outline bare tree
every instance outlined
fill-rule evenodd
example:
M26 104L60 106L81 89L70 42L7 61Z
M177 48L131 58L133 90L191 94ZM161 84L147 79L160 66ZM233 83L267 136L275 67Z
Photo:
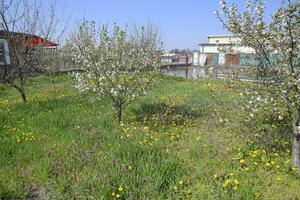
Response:
M14 88L19 92L24 102L27 102L26 93L26 79L32 72L38 72L43 69L40 68L40 63L42 55L51 48L55 48L58 44L54 42L54 38L61 38L62 31L58 31L61 19L58 15L57 5L55 1L52 1L44 3L40 0L31 1L27 0L12 0L6 1L2 0L2 7L0 11L0 34L2 46L2 61L0 67L0 83L4 83L6 86Z

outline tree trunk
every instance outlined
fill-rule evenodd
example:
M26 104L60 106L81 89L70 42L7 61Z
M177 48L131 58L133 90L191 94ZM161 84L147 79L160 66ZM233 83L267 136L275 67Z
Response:
M293 137L292 152L292 156L293 162L299 173L300 173L300 126L298 125L299 126L295 126L294 131Z
M300 108L298 108L298 111L296 120L294 126L293 136L292 149L292 158L293 162L299 173L300 173Z
M24 91L20 91L23 102L27 102L27 100L26 95Z
M118 107L116 113L119 124L121 123L122 119L122 107Z
M26 93L25 94L25 89L22 88L14 84L10 84L10 86L14 88L19 92L24 103L27 102Z

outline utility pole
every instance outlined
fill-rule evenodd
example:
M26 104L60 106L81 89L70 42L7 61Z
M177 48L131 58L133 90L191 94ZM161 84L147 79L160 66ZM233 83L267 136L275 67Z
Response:
M186 74L186 78L188 78L188 57L187 53L185 54L186 60L185 66Z

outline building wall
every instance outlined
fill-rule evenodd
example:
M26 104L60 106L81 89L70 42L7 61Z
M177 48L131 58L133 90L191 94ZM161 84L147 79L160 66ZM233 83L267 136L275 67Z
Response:
M199 65L199 61L200 57L199 52L193 52L193 65Z
M239 42L240 38L236 36L209 36L208 39L208 44L204 44L206 43L200 45L200 54L204 54L208 56L207 57L206 64L211 65L222 65L226 64L233 65L247 65L245 66L254 65L258 65L258 61L253 57L255 50L249 47L234 45L234 43ZM231 53L232 54L222 51L219 45L221 45L224 44L225 49L230 49ZM227 44L233 44L231 45L226 45Z
M231 65L239 65L240 63L240 54L233 55L229 54L230 55L226 55L225 61L226 59L226 64Z
M200 47L200 52L203 53L220 53L219 48L217 45L212 46L210 45L202 45L204 46ZM232 47L232 49L233 51L239 53L237 52L250 53L254 53L254 49L253 49L249 47Z

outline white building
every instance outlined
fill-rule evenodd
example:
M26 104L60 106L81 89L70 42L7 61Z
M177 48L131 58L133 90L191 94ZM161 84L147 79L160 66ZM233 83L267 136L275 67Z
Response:
M161 62L163 63L167 63L178 62L178 59L177 54L170 53L166 53L162 55L161 56Z
M240 37L233 35L213 35L208 37L208 42L199 44L199 53L194 53L194 65L202 65L200 66L209 65L222 65L226 64L233 65L248 65L254 62L252 54L255 52L252 48L239 45Z

